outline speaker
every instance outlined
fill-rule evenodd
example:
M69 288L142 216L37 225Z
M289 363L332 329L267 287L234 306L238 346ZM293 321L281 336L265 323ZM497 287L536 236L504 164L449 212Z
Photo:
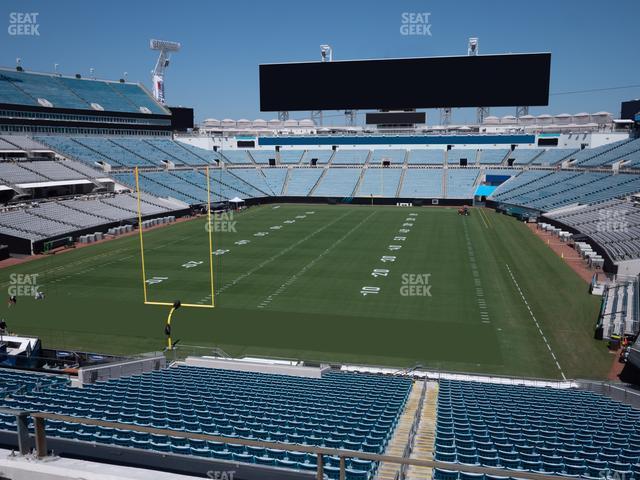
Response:
M447 145L447 151L451 150L452 149L452 145Z
M333 145L332 148L333 151L336 151L338 147L335 145Z
M468 160L465 158L460 158L460 163L459 161L460 166L466 167L468 163Z
M515 159L513 158L508 158L508 166L511 167L513 166Z
M218 151L218 146L213 145L215 146L213 146L213 151L216 152Z
M316 166L318 161L318 158L311 158L311 166Z
M275 146L275 151L278 152L280 152L280 148L282 148L278 145Z
M515 143L514 145L513 143L511 146L511 151L514 151L516 147Z
M276 164L276 159L274 158L270 158L268 159L269 165L270 166L275 166Z

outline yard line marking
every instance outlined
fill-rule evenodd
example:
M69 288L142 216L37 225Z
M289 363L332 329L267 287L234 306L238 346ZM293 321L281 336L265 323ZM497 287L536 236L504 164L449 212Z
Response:
M541 336L553 359L563 379L566 380L566 377L557 359L555 354L552 350L548 341L542 330L540 325L535 316L530 308L528 303L525 297L508 264L505 264L508 271L510 275L512 280L516 287L531 316Z
M253 268L237 277L232 281L217 289L215 293L218 294L222 293L229 288L233 287L265 266L289 252L298 246L331 226L352 213L356 210L350 210L326 224L292 244L278 253L265 260ZM212 296L210 294L203 298L203 301L207 301Z
M263 308L269 305L274 298L284 292L288 286L292 285L295 281L338 245L343 242L346 238L359 228L373 216L378 212L376 211L371 213L357 224L344 235L336 241L315 258L308 263L299 271L288 279L273 293L266 298L257 308Z

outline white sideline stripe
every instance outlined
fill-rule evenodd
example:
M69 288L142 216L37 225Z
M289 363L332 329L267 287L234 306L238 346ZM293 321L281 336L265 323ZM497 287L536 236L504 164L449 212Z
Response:
M376 211L371 213L357 224L344 235L332 244L329 248L325 249L322 253L308 263L299 271L288 279L273 293L265 298L258 306L259 309L269 305L274 298L282 293L310 268L312 267L320 260L338 245L343 242L346 238L359 228L374 215L378 212Z
M347 212L302 238L281 251L262 262L255 267L237 277L232 282L228 283L216 290L215 294L219 294L236 285L254 273L283 255L287 253L306 241L323 231L353 212L355 210L349 210ZM210 294L199 301L204 302L211 299L211 294Z
M564 373L557 359L555 354L552 350L548 341L541 328L528 303L525 297L508 264L505 264L508 271L514 283L536 326L541 336L553 359L564 381L568 379L567 378Z

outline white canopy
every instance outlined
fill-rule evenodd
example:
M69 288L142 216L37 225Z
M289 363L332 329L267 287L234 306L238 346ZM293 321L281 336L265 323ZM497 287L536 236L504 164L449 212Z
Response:
M230 198L229 202L236 203L242 203L245 201L238 197L235 197L231 199Z

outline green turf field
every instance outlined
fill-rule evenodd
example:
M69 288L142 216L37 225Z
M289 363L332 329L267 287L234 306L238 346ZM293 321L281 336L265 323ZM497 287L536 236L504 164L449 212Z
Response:
M603 344L592 339L600 299L587 294L587 285L519 221L490 211L473 210L471 217L458 217L456 208L411 208L352 206L271 205L252 208L216 225L236 232L214 232L216 309L181 309L174 315L174 337L184 345L219 346L232 355L258 355L401 366L419 363L428 368L554 378L605 377L613 360ZM41 336L46 345L112 353L129 353L163 349L165 342L163 327L168 308L144 305L137 235L56 255L2 270L2 288L7 288L13 273L35 273L47 299L20 298L17 307L0 307L12 330ZM144 233L147 272L149 300L209 304L208 239L203 218Z

